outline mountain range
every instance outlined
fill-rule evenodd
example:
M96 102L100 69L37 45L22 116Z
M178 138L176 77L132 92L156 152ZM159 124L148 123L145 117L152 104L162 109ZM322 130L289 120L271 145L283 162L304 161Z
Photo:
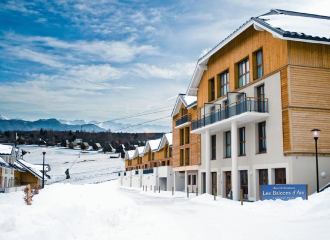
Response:
M171 132L171 127L163 125L142 125L136 126L129 124L125 124L112 121L99 122L95 121L87 122L83 120L76 120L70 121L62 119L58 120L54 118L48 119L40 119L36 121L30 121L19 119L11 119L0 114L0 131L26 131L39 130L42 128L45 130L68 131L74 131L99 132L103 132L107 131L116 132L140 133L147 132Z

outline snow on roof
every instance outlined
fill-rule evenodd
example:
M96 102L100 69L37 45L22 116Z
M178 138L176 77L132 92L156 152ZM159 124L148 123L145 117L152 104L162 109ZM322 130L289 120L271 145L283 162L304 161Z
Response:
M95 145L99 148L101 148L102 147L100 143L95 143Z
M201 78L205 70L207 70L207 65L209 58L234 39L240 34L248 28L252 26L259 31L267 31L277 38L285 40L292 40L296 41L317 43L324 44L330 44L330 17L296 12L277 9L274 9L267 13L257 17L253 17L242 25L223 40L202 57L198 61L191 80L188 87L186 94L190 96L196 96Z
M128 150L130 151L126 151L125 154L125 160L129 159L130 160L134 158L134 156L135 150Z
M178 94L178 96L175 104L171 115L172 117L179 113L182 102L183 103L187 109L188 109L196 105L197 105L197 96L188 96L184 94Z
M164 135L159 146L159 147L158 151L159 150L165 147L166 141L170 147L171 145L172 147L172 133L166 133L168 134L164 134Z
M6 145L0 144L0 155L10 155L12 152L13 147L9 145Z
M141 153L142 155L145 147L143 145L142 147L138 147L137 150L140 156Z
M0 159L0 167L5 168L12 168L1 156Z
M144 155L144 151L145 147L143 146L139 147L138 147L134 150L134 154L133 158L135 158L139 156L142 157Z
M261 19L272 27L275 28L279 28L286 32L295 33L315 37L321 37L330 38L330 23L329 19L310 17L309 15L301 16L281 14L274 14L272 15L265 15L257 17Z
M32 164L27 162L23 159L17 159L16 161L18 164L19 165L31 173L35 176L39 178L39 179L43 179L43 175L36 167L36 166Z
M144 150L144 154L145 153L150 150L149 149L149 147L152 152L155 151L157 151L161 141L161 137L160 139L150 140L148 140Z

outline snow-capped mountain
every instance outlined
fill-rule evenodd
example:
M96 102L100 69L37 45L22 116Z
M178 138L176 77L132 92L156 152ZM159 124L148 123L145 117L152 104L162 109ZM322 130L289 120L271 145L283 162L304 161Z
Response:
M42 128L45 130L70 131L68 130L75 131L98 132L103 132L107 131L116 132L140 133L145 132L170 132L172 127L161 125L145 125L133 126L130 124L126 124L110 121L101 122L93 121L87 123L83 120L74 120L74 121L51 119L40 119L36 121L29 121L17 119L8 119L0 118L0 131L12 131L16 130L21 131L26 131L39 130Z
M9 120L11 119L7 117L0 114L0 120Z

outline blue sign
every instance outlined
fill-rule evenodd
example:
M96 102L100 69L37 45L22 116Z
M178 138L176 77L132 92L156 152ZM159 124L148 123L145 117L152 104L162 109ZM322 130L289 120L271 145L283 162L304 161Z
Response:
M261 185L261 200L277 200L275 199L287 200L294 199L300 197L304 200L306 200L307 194L307 185L303 184L299 185L286 185L282 184L284 185Z

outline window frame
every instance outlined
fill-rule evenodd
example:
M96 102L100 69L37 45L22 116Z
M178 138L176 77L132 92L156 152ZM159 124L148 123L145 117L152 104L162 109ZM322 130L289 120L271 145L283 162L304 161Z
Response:
M246 156L246 136L245 127L241 127L243 128L239 128L239 144L240 142L239 146L240 150L238 151L240 151L240 155L238 156ZM242 141L242 134L243 136L244 139ZM245 151L242 151L242 147L243 145L243 150Z
M184 156L185 154L184 158L185 166L189 166L190 164L190 148L185 148L184 153L185 151Z
M240 88L250 83L250 68L249 63L250 65L249 57L247 57L241 61L237 63L237 70L238 77L237 79L238 81L237 85L239 89ZM245 77L245 84L243 84L243 78L242 80L242 84L240 87L240 77ZM244 66L244 68L245 72L243 74L243 67L242 68L242 72L241 76L240 73L241 66ZM247 79L248 77L248 81Z
M185 127L184 130L185 135L184 138L184 142L185 144L189 144L190 142L190 127L188 126L189 127Z
M184 134L184 128L181 128L180 131L180 146L184 145L184 136L185 132Z
M225 158L231 158L231 131L226 131L225 134ZM228 153L228 149L227 149L229 146L229 155ZM228 141L229 139L229 143L228 145Z
M229 91L229 69L226 69L226 70L218 74L218 82L219 90L218 97L221 97L226 95Z
M180 166L184 166L184 149L180 149Z
M267 153L267 145L266 128L266 121L258 123L258 148L259 152L257 153ZM261 144L259 143L264 142L263 145L264 145L264 149L261 149Z
M263 58L264 60L263 55L263 51L264 50L260 49L255 52L256 58L256 79L258 79L264 76L264 65ZM258 65L258 53L261 52L261 63L262 64ZM261 76L258 75L259 71L258 73L258 69L261 67L262 68L261 72Z
M209 80L209 87L210 87L209 92L210 96L209 94L209 101L211 101L215 100L216 95L215 94L215 81L214 77L210 79Z
M212 135L211 138L211 160L216 160L216 135Z

